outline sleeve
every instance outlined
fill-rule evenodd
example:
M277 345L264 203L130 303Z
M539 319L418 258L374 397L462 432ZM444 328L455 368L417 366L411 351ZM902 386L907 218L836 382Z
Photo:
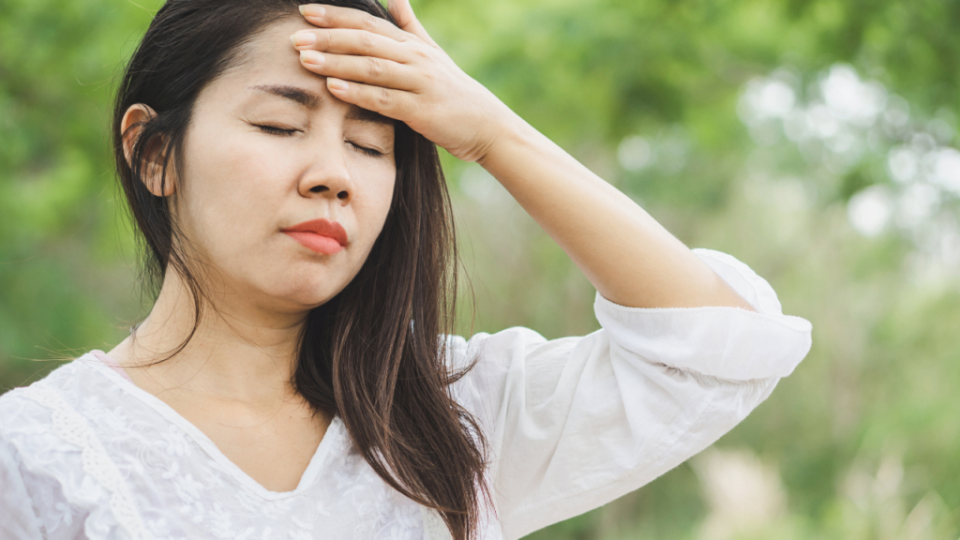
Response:
M494 334L477 334L468 341L455 337L452 346L455 362L478 362L458 384L455 395L478 420L487 438L491 492L505 538L512 539L598 507L646 484L712 444L770 395L779 379L790 374L811 347L811 324L803 318L784 316L772 287L743 263L726 254L697 249L695 253L758 311L726 307L640 309L622 307L597 294L594 307L601 329L586 336L547 340L532 330L514 327Z
M0 522L0 538L12 540L39 540L44 538L40 526L40 521L34 510L33 501L28 493L21 470L20 462L14 449L7 441L0 439L0 512L4 517Z

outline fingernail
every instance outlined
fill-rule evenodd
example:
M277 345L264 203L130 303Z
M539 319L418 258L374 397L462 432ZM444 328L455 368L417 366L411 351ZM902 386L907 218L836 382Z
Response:
M323 6L315 4L307 4L305 5L300 5L299 8L301 14L307 17L324 17L326 9Z
M313 45L316 41L316 36L313 32L309 31L300 31L291 35L291 41L295 47Z
M322 54L316 51L312 50L301 50L300 53L300 58L301 62L318 66L322 65L324 62L324 58Z
M348 85L345 81L338 79L328 77L327 82L328 88L333 89L331 90L345 91L348 89Z

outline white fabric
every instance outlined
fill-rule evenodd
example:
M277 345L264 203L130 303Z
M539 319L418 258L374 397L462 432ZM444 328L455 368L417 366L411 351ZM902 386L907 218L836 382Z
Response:
M513 539L596 507L645 484L705 448L739 422L804 358L811 344L811 326L806 320L782 315L776 295L766 282L733 257L705 249L695 252L760 313L732 308L640 309L617 306L597 294L594 311L603 329L588 335L548 341L529 328L513 328L492 334L448 338L451 365L462 366L477 358L476 367L453 387L454 396L478 418L488 440L494 511L483 521L483 540ZM338 417L334 419L295 491L269 492L228 460L205 435L162 402L87 354L30 386L0 395L0 538L12 540L227 539L437 539L447 535L440 520L388 487L355 451Z

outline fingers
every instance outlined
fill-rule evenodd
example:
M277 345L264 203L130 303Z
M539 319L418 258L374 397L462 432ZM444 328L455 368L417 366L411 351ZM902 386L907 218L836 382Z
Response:
M291 36L291 41L298 50L313 49L330 53L374 56L396 62L406 62L411 56L406 48L399 45L397 41L365 30L345 29L320 29L316 30L302 30L295 33Z
M300 5L300 10L307 21L316 26L324 28L341 28L363 30L402 42L419 38L395 26L388 21L371 15L360 10L335 6L314 4Z
M389 0L389 11L396 21L399 27L403 30L417 36L425 42L433 46L437 46L416 17L410 4L409 0Z
M391 1L391 12L397 20L405 23L402 29L385 20L359 10L328 5L310 4L301 5L300 10L306 20L321 29L300 31L290 37L301 54L301 65L313 72L326 77L328 90L338 99L404 122L416 106L416 95L425 78L418 68L422 60L434 58L437 47L417 20L407 0Z
M337 98L345 102L355 104L361 108L376 112L385 116L396 120L405 121L413 105L413 95L408 92L363 84L352 81L348 82L337 78L328 77L326 81L328 90Z
M417 73L414 68L395 62L377 57L342 55L323 53L312 50L300 50L301 64L307 69L319 75L401 90L413 91L419 89Z

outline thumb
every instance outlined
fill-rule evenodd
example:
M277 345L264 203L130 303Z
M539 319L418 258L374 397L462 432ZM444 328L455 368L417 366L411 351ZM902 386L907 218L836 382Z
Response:
M415 16L409 0L388 0L388 10L395 20L401 29L418 37L427 43L435 47L438 47Z

